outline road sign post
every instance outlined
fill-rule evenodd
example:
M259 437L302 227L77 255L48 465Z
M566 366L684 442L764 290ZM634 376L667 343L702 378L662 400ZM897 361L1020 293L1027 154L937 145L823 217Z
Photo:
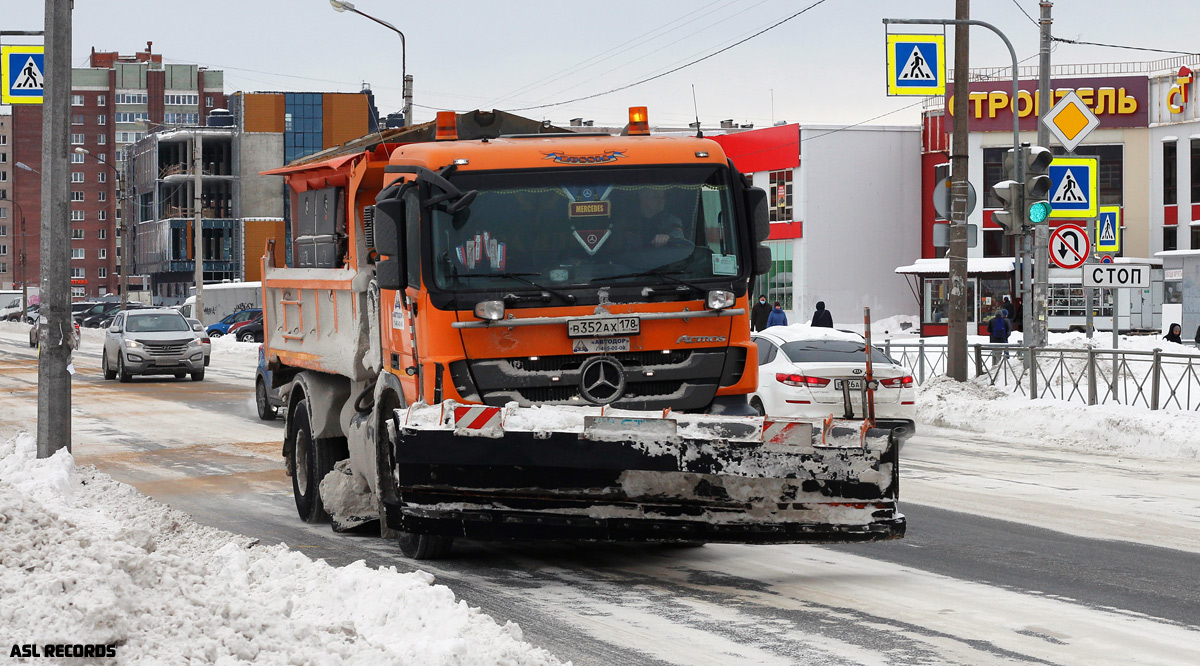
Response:
M0 76L3 86L0 90L0 101L4 104L43 104L46 76L44 46L20 45L0 46Z
M1099 216L1096 221L1095 230L1095 252L1120 252L1121 240L1121 208L1117 206L1101 206Z
M1049 244L1050 258L1059 268L1072 269L1078 268L1084 264L1090 254L1090 243L1085 230L1075 224L1063 224L1056 228L1051 235Z
M945 35L919 34L887 34L888 96L939 96L945 94L946 75L945 56Z

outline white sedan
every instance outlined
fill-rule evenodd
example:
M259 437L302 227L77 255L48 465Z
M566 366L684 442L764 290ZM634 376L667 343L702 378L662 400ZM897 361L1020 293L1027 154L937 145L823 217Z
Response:
M780 417L858 419L864 418L864 380L866 372L865 339L860 335L828 328L794 325L772 327L751 336L758 348L759 377L758 390L751 395L751 403L761 414ZM876 421L880 428L906 427L908 436L915 432L914 421L916 411L914 381L910 370L888 358L880 349L872 350L872 375L879 387L873 391Z

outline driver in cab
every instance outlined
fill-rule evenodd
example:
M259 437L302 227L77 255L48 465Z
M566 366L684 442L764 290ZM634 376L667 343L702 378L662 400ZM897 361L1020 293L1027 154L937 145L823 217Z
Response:
M674 239L684 239L682 220L665 211L666 193L663 189L647 187L639 191L637 215L631 219L625 233L628 247L632 249L649 245L655 247L663 247Z

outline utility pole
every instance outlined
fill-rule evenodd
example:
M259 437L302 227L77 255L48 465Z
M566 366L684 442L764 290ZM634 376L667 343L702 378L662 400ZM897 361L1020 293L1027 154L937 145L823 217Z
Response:
M1048 252L1049 224L1047 220L1047 224L1036 225L1033 230L1033 263L1036 273L1032 288L1032 307L1025 307L1026 317L1034 317L1026 325L1025 331L1033 333L1032 340L1025 340L1026 345L1043 347L1047 342ZM1050 86L1051 56L1051 0L1040 0L1039 94L1039 117L1037 137L1037 145L1049 148L1049 129L1042 120L1053 105Z
M121 303L121 311L128 310L129 274L133 265L130 248L131 242L130 235L130 229L132 222L127 201L130 196L126 186L125 168L117 169L117 212L121 213L122 222L113 226L121 232L121 274L120 281Z
M949 297L948 301L949 315L947 361L947 374L958 381L967 381L967 350L968 288L967 243L968 238L967 219L968 188L969 38L969 0L956 0L954 51L954 72L953 133L951 163L951 217L948 259Z
M193 131L194 191L193 203L194 207L194 253L195 265L194 270L195 292L195 300L192 313L194 318L203 322L203 304L202 299L203 277L202 198L202 133L197 129Z
M72 0L45 0L45 78L43 112L43 140L42 151L40 312L48 326L39 327L37 453L39 458L48 458L62 448L71 449L71 379L69 366L75 341L70 306L70 204L69 121L71 81Z

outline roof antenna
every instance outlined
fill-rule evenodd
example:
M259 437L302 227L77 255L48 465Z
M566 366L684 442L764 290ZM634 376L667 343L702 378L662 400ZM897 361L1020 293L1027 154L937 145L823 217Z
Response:
M696 101L695 88L694 84L691 85L692 89L694 108L696 117L696 121L695 125L697 130L696 138L703 138L703 134L701 130L700 120L698 114L698 106Z

